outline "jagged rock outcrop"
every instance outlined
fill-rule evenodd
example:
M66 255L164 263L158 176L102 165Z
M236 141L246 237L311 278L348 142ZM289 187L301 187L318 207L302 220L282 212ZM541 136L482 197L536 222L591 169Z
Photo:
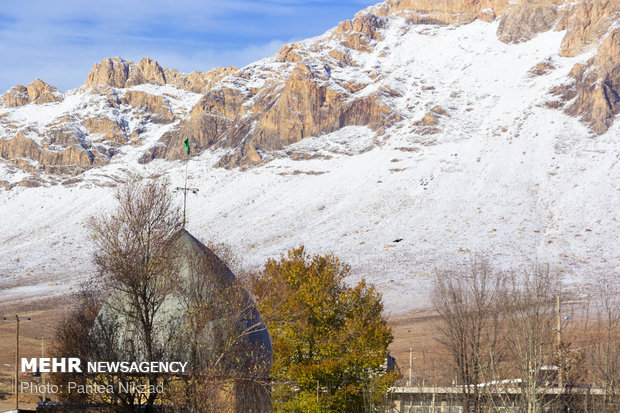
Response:
M301 61L303 57L299 55L299 47L294 43L290 43L292 44L287 44L281 47L281 48L277 54L276 59L281 62L289 62L296 63Z
M500 19L500 22L497 33L499 39L504 42L511 43L517 43L530 40L540 33L548 31L554 28L559 18L560 10L563 0L528 0L528 1L511 2L505 12Z
M7 159L25 158L32 159L36 159L40 156L41 150L40 146L37 143L30 139L26 138L23 132L18 132L11 140L0 140L0 157Z
M350 103L346 101L347 95L338 92L321 83L320 76L303 64L299 64L286 81L284 87L277 100L264 113L261 120L257 125L255 135L258 147L266 149L278 149L282 147L299 141L306 137L329 133L345 126L356 125L365 125L375 129L385 126L388 122L399 120L396 115L391 116L391 110L383 104L377 95L356 99Z
M164 69L167 83L188 91L196 93L204 93L217 84L221 79L238 71L239 69L233 66L227 66L229 67L215 68L206 72L202 72L194 71L188 74L185 74L175 70Z
M49 85L41 80L37 78L34 82L30 83L27 87L27 92L31 102L38 104L48 103L55 102L59 102L63 100L63 96L56 87Z
M95 155L85 148L80 148L72 146L58 152L54 152L46 150L42 151L38 161L45 166L77 166L85 168L91 166L95 160Z
M561 54L564 56L575 56L581 53L588 47L599 42L609 31L614 22L620 19L620 0L583 0L570 6L558 25L558 29L567 31L561 45Z
M27 92L27 88L22 85L17 85L7 91L2 97L8 107L17 107L25 105L31 102Z
M25 105L31 103L41 104L55 102L59 102L63 100L63 95L57 88L48 84L37 78L35 81L26 86L18 85L8 90L2 97L4 100L6 105L10 107L16 107Z
M222 78L239 70L234 67L217 68L205 73L197 72L186 74L173 70L164 69L156 61L149 58L144 58L138 63L126 60L119 57L105 59L94 65L87 77L84 87L90 87L103 85L118 88L127 88L138 85L145 84L165 85L170 84L182 89L198 93L203 93Z
M72 146L60 151L55 151L42 147L34 141L26 137L23 132L19 132L11 139L0 140L0 157L7 160L13 161L26 160L38 162L39 168L43 169L47 172L54 173L56 167L63 166L68 166L84 168L91 167L95 161L95 155L85 148Z
M89 134L92 135L99 134L100 138L93 138L93 143L105 143L111 146L116 147L128 143L130 139L127 133L127 125L119 123L118 121L109 118L101 117L96 117L92 118L83 119L82 123L87 129ZM114 153L104 149L99 151L110 156Z
M588 61L586 65L576 65L571 72L571 76L575 79L574 87L556 91L563 96L565 101L574 100L566 110L569 114L581 117L585 122L589 123L596 133L604 133L611 125L614 118L620 111L620 65L619 61L620 51L620 26L611 31L598 49L598 53Z
M149 116L149 120L156 123L169 123L175 120L175 118L169 105L162 96L149 94L141 91L127 91L119 100L121 104L126 104L144 111L153 116Z
M83 120L82 122L84 126L88 129L89 133L94 134L100 133L103 134L111 132L115 132L120 133L125 131L126 127L115 120L105 117L92 117Z
M334 31L334 35L342 37L342 45L350 49L362 51L370 51L370 40L381 40L380 30L383 26L383 20L377 16L372 14L364 14L356 16L353 20L347 20L340 23Z
M65 123L50 127L46 130L46 134L42 140L43 145L52 146L58 148L62 148L77 145L81 145L83 135L79 129L72 123Z
M94 65L91 70L84 85L86 87L97 85L105 85L117 88L122 88L134 86L146 83L164 85L166 82L163 70L158 63L148 58L143 58L138 65L130 61L127 61L119 57L107 58Z

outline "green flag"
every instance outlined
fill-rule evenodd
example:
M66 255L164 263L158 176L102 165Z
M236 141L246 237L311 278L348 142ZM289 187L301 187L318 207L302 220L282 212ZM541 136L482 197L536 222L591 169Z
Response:
M190 154L190 150L189 139L188 137L183 143L187 151L188 156Z

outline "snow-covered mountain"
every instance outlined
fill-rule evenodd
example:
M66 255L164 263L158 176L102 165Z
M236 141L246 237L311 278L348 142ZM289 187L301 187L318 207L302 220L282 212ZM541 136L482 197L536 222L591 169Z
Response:
M229 244L246 266L255 266L302 243L315 253L333 252L352 265L355 279L364 277L383 291L387 308L396 311L424 305L432 269L462 262L470 252L490 252L499 266L523 265L535 257L551 263L578 283L601 272L619 271L620 201L620 125L613 120L620 109L620 2L609 0L582 1L428 0L391 0L369 8L321 36L285 46L275 55L240 69L230 67L186 74L163 68L148 58L136 63L113 57L94 65L83 87L63 93L40 80L8 90L0 101L0 285L4 297L12 299L65 293L93 270L84 220L113 206L112 190L132 172L169 178L174 185L183 183L185 167L183 140L189 136L192 152L188 167L190 183L201 191L188 197L188 229L200 239Z

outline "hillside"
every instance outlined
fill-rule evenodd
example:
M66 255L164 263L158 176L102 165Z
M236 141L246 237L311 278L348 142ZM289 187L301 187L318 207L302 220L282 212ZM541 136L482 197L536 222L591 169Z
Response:
M620 2L599 0L584 2L475 0L391 0L366 9L321 36L284 46L276 55L239 69L231 67L181 74L147 58L137 63L111 57L94 65L81 88L63 92L39 79L26 86L15 86L0 97L0 245L0 287L6 297L15 299L43 294L64 294L91 270L89 247L83 224L87 218L112 206L112 189L132 172L168 177L174 185L182 183L185 166L183 139L189 137L193 153L189 163L190 183L201 191L189 197L189 230L201 239L230 244L246 266L254 266L303 242L312 252L332 251L351 264L356 277L366 277L383 291L388 309L398 311L424 305L432 269L464 260L470 252L492 252L499 266L521 265L535 257L551 263L576 282L620 267L620 256L615 245L620 234L620 128L616 116L620 109Z

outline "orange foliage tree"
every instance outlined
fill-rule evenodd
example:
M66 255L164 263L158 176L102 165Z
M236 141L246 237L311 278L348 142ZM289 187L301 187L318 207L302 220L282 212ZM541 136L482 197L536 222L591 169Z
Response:
M341 411L354 412L373 411L382 401L388 386L392 384L397 375L386 371L387 348L394 339L384 317L381 295L363 280L353 287L344 283L351 269L332 255L307 255L304 247L291 250L279 260L269 260L260 274L253 277L252 285L261 313L266 321L273 341L274 357L271 373L277 383L273 386L272 403L274 411L300 412L315 411Z

